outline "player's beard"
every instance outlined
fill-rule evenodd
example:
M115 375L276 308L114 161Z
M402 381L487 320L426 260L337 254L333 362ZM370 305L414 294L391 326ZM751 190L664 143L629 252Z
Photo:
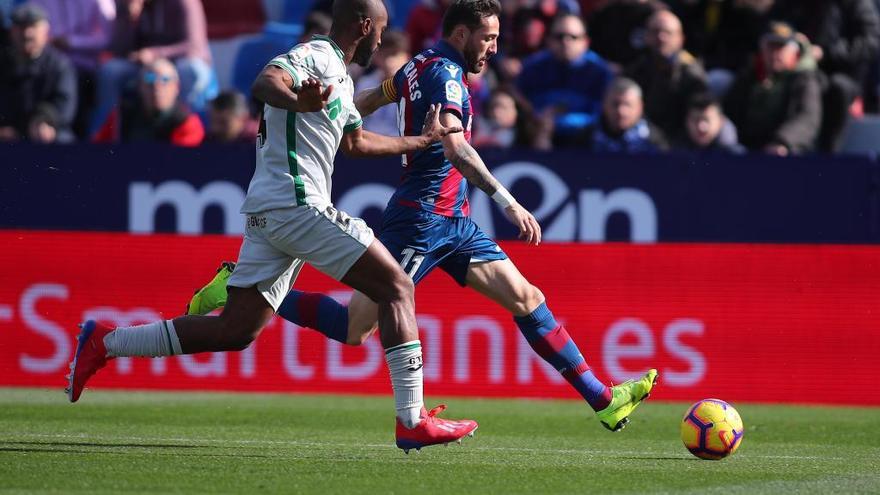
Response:
M353 62L363 67L368 67L376 50L372 47L378 48L374 39L375 35L373 31L370 36L365 37L357 44L353 58Z
M474 45L469 42L465 46L463 55L467 64L467 69L469 73L477 74L483 69L479 66L480 54L478 50Z

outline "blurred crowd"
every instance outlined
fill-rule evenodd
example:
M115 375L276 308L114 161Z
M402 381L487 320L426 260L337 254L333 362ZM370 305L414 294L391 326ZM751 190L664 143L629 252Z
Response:
M472 136L477 147L576 148L606 152L661 152L674 149L727 153L757 152L781 156L838 150L848 122L878 111L880 84L880 0L501 0L504 11L498 52L485 72L468 76L476 115ZM219 86L209 47L211 18L199 0L0 0L0 141L23 140L45 143L140 141L161 141L183 146L254 140L256 107L247 95ZM400 30L389 29L370 69L353 72L358 88L373 88L392 75L414 54L437 41L443 12L451 0L410 0L412 7ZM316 0L304 18L302 39L329 32L331 0ZM385 134L397 134L396 110L389 105L365 120L365 128ZM244 20L253 1L211 0L212 10L234 18L238 8Z

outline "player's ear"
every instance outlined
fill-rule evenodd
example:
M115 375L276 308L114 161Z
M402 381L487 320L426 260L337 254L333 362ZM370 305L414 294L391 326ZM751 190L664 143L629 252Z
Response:
M370 17L365 17L361 22L361 26L362 36L367 36L371 33L373 24L373 19Z

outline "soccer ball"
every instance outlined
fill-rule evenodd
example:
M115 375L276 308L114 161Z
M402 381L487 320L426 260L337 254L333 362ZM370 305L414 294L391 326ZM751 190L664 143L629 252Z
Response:
M741 443L744 431L743 424L739 414L730 404L718 399L704 399L692 405L685 414L681 424L681 438L686 448L694 455L702 459L715 460L720 460L732 454L737 450Z

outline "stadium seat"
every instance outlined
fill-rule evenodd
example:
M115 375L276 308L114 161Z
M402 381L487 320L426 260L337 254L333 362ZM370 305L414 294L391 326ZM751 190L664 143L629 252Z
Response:
M288 24L298 24L302 23L311 7L312 2L308 2L299 0L286 0L283 7L281 22Z
M290 26L286 32L281 26L272 31L268 30L261 35L242 43L234 62L232 73L232 86L250 98L250 87L256 77L268 61L280 54L289 51L298 41L301 27L297 30ZM268 23L273 26L280 25L280 23Z
M860 119L851 119L844 132L843 143L841 151L847 153L856 153L863 154L880 153L880 142L877 138L880 134L880 116L874 115L867 115Z

